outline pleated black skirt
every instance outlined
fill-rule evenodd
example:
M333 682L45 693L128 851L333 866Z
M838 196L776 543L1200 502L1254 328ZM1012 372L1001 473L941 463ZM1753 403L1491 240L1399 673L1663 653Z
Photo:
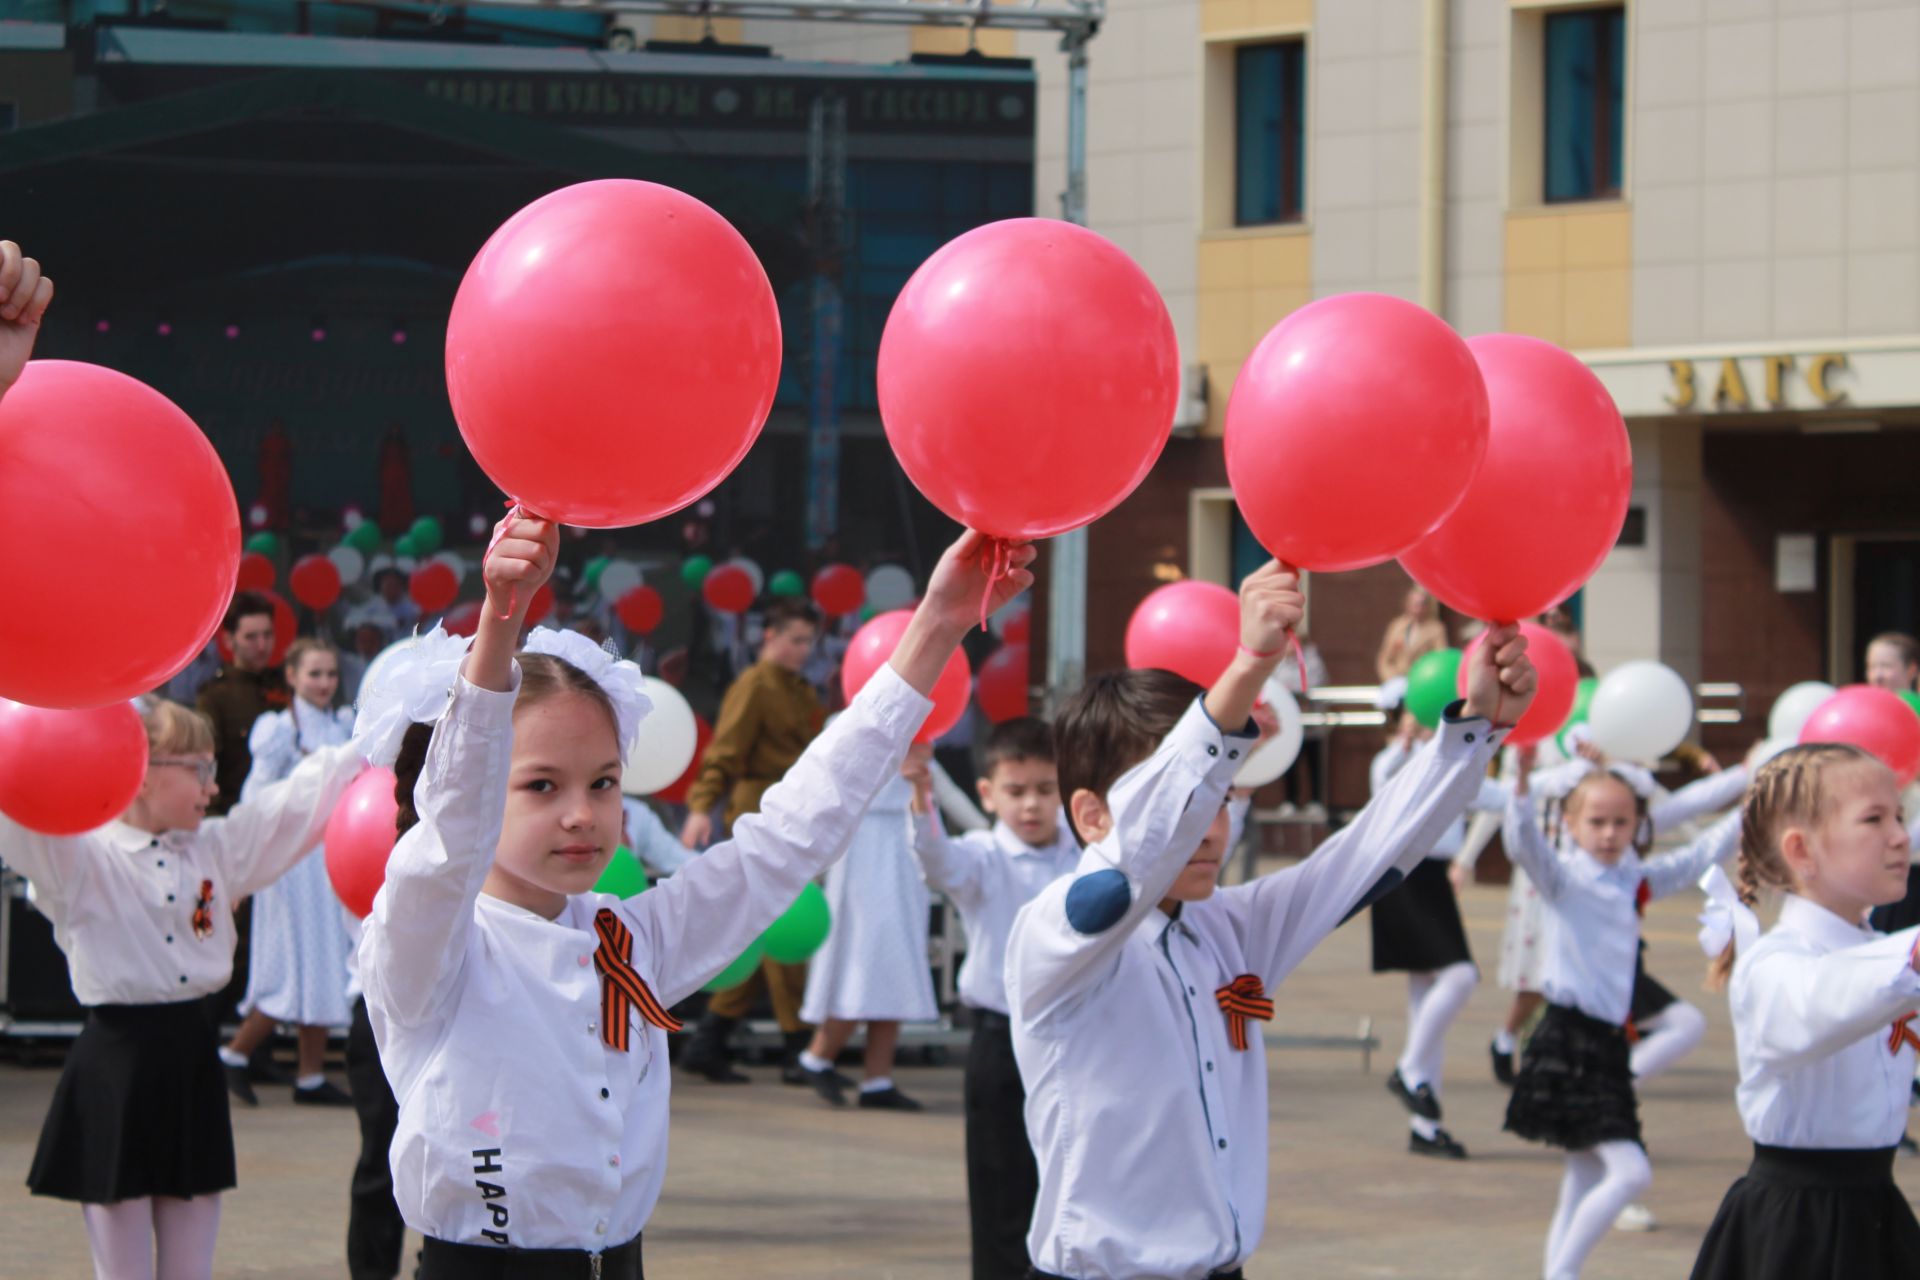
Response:
M1370 907L1373 972L1429 972L1473 959L1455 894L1448 877L1448 860L1426 857L1412 870L1400 885Z
M1920 1224L1891 1176L1895 1150L1793 1150L1757 1145L1750 1170L1730 1188L1710 1227L1691 1275L1693 1280L1907 1280L1920 1274Z
M1533 1036L1528 1040L1510 1097L1504 1128L1522 1137L1571 1150L1584 1150L1605 1141L1642 1141L1624 1028L1601 1022L1571 1008L1549 1003Z
M206 1000L196 999L171 1004L94 1007L71 1048L45 1121L27 1181L34 1194L94 1204L154 1196L186 1198L229 1190L236 1185L235 1158L227 1090L217 1054L217 1034Z
M1656 1016L1678 1001L1678 997L1646 971L1644 965L1645 948L1643 944L1636 962L1635 980L1632 992L1629 1017L1630 1022L1637 1024Z

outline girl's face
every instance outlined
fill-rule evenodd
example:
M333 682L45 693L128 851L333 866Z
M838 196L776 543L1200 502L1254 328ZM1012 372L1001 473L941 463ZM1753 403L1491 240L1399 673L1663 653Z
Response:
M567 692L516 708L513 717L513 743L503 828L485 892L552 919L564 909L566 897L591 891L621 837L623 817L619 784L622 766L612 719L604 705L585 693Z
M332 651L317 650L304 653L297 668L288 668L288 678L296 695L314 707L324 709L331 705L338 687L339 675L337 656Z
M1920 669L1906 662L1899 648L1883 641L1870 644L1866 656L1866 683L1894 692L1911 691L1915 685L1916 675L1920 675Z
M1631 847L1640 822L1637 800L1631 788L1622 780L1609 776L1587 783L1569 803L1567 810L1569 830L1576 844L1604 866L1616 865Z
M1783 840L1783 852L1803 895L1850 921L1858 921L1870 908L1900 900L1906 894L1910 839L1901 818L1898 788L1892 773L1881 764L1864 762L1856 766L1830 770L1823 779L1826 791L1821 820L1809 829L1789 828Z
M204 752L195 754L158 755L151 759L141 788L124 816L128 824L156 834L177 830L190 833L197 830L218 787L214 781L214 756Z

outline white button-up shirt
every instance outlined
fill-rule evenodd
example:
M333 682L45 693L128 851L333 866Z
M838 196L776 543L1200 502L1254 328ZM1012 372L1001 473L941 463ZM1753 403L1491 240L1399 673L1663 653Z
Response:
M1518 796L1510 804L1502 835L1510 857L1530 878L1546 905L1546 957L1541 989L1549 1000L1611 1025L1624 1025L1629 1015L1640 941L1639 888L1643 881L1654 899L1694 886L1704 872L1736 851L1741 814L1730 814L1685 848L1644 860L1631 848L1609 867L1569 840L1563 847L1550 847L1540 830L1531 796Z
M1370 767L1371 792L1376 794L1383 790L1389 780L1407 764L1413 753L1409 744L1396 739L1375 755ZM1489 777L1482 779L1468 807L1470 812L1490 812L1503 810L1510 799L1510 787ZM1467 820L1464 815L1445 829L1426 856L1436 859L1452 860L1459 855L1464 845L1467 831Z
M1743 1124L1754 1142L1781 1147L1815 1149L1892 1148L1905 1132L1916 1058L1912 1045L1889 1046L1893 1020L1920 1009L1920 975L1911 967L1920 927L1887 936L1848 921L1803 897L1785 896L1777 924L1735 962L1729 993L1741 1077L1737 1097Z
M640 1234L658 1198L666 1167L669 1081L666 1033L635 1015L629 1052L603 1043L594 918L601 907L614 909L633 935L631 963L663 1006L677 1004L733 961L796 897L806 882L843 854L873 794L898 771L931 703L885 667L765 797L761 811L671 877L629 900L593 893L575 896L553 920L480 893L502 830L511 752L513 693L486 692L460 679L434 732L415 798L421 822L398 841L361 943L360 968L372 1027L400 1108L391 1157L396 1202L409 1227L450 1242L599 1251Z
M233 914L236 903L280 878L317 844L339 796L366 765L352 747L343 745L314 751L285 780L258 788L226 815L204 819L196 832L151 833L118 820L80 836L58 837L35 833L0 815L0 860L29 879L31 901L52 923L57 944L67 956L74 995L84 1005L175 1003L220 991L231 979L236 937ZM210 934L196 937L192 923L204 882L211 882Z
M1039 1192L1028 1243L1034 1266L1072 1278L1191 1280L1244 1263L1261 1241L1267 1197L1267 1083L1259 1022L1248 1025L1249 1049L1234 1050L1215 992L1244 974L1257 977L1269 995L1390 868L1411 869L1464 809L1502 736L1483 721L1450 722L1352 823L1300 864L1183 906L1176 921L1158 908L1217 815L1252 738L1221 733L1197 702L1148 759L1117 780L1107 795L1114 831L1084 851L1073 875L1050 884L1017 916L1007 958L1014 1047L1027 1094L1026 1121L1039 1166ZM1115 870L1125 876L1131 903L1110 928L1084 934L1069 920L1068 895L1081 878Z
M927 886L946 895L960 914L967 947L957 982L960 999L974 1008L1008 1014L1004 962L1015 915L1048 884L1071 871L1079 860L1080 848L1063 821L1056 824L1055 840L1042 848L1029 845L999 821L991 829L950 837L937 814L916 815L914 850Z

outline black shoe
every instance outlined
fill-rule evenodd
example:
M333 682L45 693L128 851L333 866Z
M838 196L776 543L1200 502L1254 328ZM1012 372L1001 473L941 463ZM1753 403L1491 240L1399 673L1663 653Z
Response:
M271 1040L261 1044L250 1056L247 1071L251 1082L275 1085L293 1085L294 1077L279 1067L272 1056Z
M295 1104L316 1106L345 1107L352 1105L352 1099L349 1093L340 1089L328 1081L323 1080L319 1085L308 1087L295 1086L292 1090L292 1099Z
M1468 1159L1468 1151L1445 1130L1436 1128L1432 1139L1423 1138L1418 1132L1409 1134L1409 1153L1432 1158L1460 1161Z
M750 1078L732 1068L728 1040L737 1021L709 1013L702 1016L691 1035L678 1063L682 1070L717 1084L750 1084Z
M679 1064L684 1072L701 1077L710 1083L730 1085L751 1083L751 1077L737 1070L725 1060L683 1061Z
M1494 1077L1498 1083L1510 1087L1515 1083L1515 1075L1512 1052L1502 1052L1496 1045L1490 1045L1490 1050Z
M896 1087L891 1087L875 1091L861 1091L858 1104L861 1108L882 1109L916 1112L924 1109L920 1103L902 1092Z
M807 1082L822 1100L835 1107L846 1106L845 1089L845 1078L831 1068L815 1071L797 1063L795 1068L805 1076Z
M228 1089L243 1104L250 1107L258 1107L258 1098L252 1087L247 1068L231 1066L223 1062L222 1066Z
M1437 1122L1441 1117L1441 1108L1429 1085L1425 1083L1410 1091L1397 1067L1387 1080L1387 1088L1412 1115Z

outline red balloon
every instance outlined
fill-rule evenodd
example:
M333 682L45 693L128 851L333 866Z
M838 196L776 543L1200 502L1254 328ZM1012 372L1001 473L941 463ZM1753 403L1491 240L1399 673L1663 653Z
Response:
M119 816L132 802L143 784L148 762L148 744L141 718L129 702L120 701L85 710L49 710L0 699L0 810L28 829L52 835L73 835L92 830Z
M843 616L857 612L865 601L865 580L858 570L843 564L832 564L824 567L816 574L811 585L812 598L823 614L832 617Z
M476 636L481 617L481 611L485 606L484 601L471 601L457 605L444 614L441 620L441 625L449 635L467 637Z
M1126 664L1133 669L1156 668L1171 671L1208 689L1230 665L1240 641L1240 611L1237 595L1226 587L1213 583L1188 580L1162 586L1148 595L1134 611L1125 635Z
M756 594L751 576L738 565L724 564L715 568L706 578L702 586L703 595L709 606L718 612L732 614L742 613L752 605Z
M877 615L855 632L843 661L841 675L843 693L849 704L875 673L891 658L911 620L912 610L901 609ZM965 713L971 692L971 672L965 653L957 648L944 667L931 696L935 705L913 740L918 743L931 743L953 728Z
M1008 616L1000 630L1001 638L1008 644L1028 644L1030 635L1031 610L1023 609Z
M342 794L326 824L323 840L327 871L337 897L358 917L367 917L383 881L387 861L397 839L397 778L391 769L372 766L359 775Z
M686 770L675 782L655 794L655 798L668 803L684 804L703 764L705 752L712 739L713 731L712 724L695 711L696 731L696 747L693 757Z
M1010 643L997 650L982 665L975 686L976 697L982 712L990 722L995 724L1029 715L1029 647L1023 643Z
M430 561L414 569L409 582L409 595L425 614L438 613L448 608L458 596L459 581L451 567L442 562Z
M723 217L691 196L653 183L613 178L554 190L518 212L492 235L470 265L453 303L446 338L447 388L459 427L476 460L498 486L544 516L574 526L606 528L640 524L678 510L713 488L745 456L771 410L783 345L776 301L765 272L749 245Z
M1920 771L1920 719L1896 693L1873 686L1859 684L1842 687L1819 706L1804 724L1799 739L1800 743L1847 743L1860 747L1878 758L1893 772L1903 789Z
M1632 480L1630 445L1620 413L1599 379L1576 358L1553 344L1521 335L1494 334L1468 341L1485 380L1492 417L1485 460L1457 508L1425 539L1399 556L1402 566L1434 596L1465 614L1490 621L1510 621L1538 614L1569 598L1595 572L1615 544L1627 508Z
M288 650L298 633L297 618L291 605L282 597L269 589L257 592L266 598L273 607L273 621L275 637L274 647L269 659L269 666L276 666L282 663ZM217 630L215 634L216 651L223 662L232 663L233 653L224 630Z
M1521 622L1520 630L1528 642L1527 655L1537 672L1538 684L1533 703L1508 735L1507 742L1518 747L1537 742L1555 734L1565 723L1572 710L1579 680L1576 661L1564 643L1551 630L1532 622ZM1466 695L1471 668L1485 640L1484 632L1466 648L1459 669L1457 688L1462 697ZM1916 727L1920 727L1920 718L1916 718Z
M326 555L312 554L302 558L294 564L289 575L289 587L296 600L311 609L322 610L329 608L337 601L341 592L341 577L337 567Z
M543 621L552 611L554 606L554 593L550 584L542 584L535 592L527 610L526 621L528 625L536 625Z
M623 594L615 604L615 612L625 627L639 635L649 635L664 618L664 604L658 592L650 586L640 585Z
M214 633L233 593L241 547L241 519L225 468L200 429L164 396L132 378L94 365L58 360L32 360L0 403L0 505L17 528L31 530L35 553L15 555L8 570L7 593L14 605L0 629L0 695L45 707L81 708L123 700L164 684L199 653Z
M1181 380L1179 350L1167 308L1148 276L1118 247L1092 231L1061 221L1023 217L977 227L943 246L914 273L892 307L878 352L877 391L885 430L902 467L925 496L955 521L991 536L1006 539L1041 539L1085 525L1115 507L1145 478L1170 435Z
M240 557L235 582L235 590L260 592L270 590L277 580L275 566L270 558L257 552L247 552Z

